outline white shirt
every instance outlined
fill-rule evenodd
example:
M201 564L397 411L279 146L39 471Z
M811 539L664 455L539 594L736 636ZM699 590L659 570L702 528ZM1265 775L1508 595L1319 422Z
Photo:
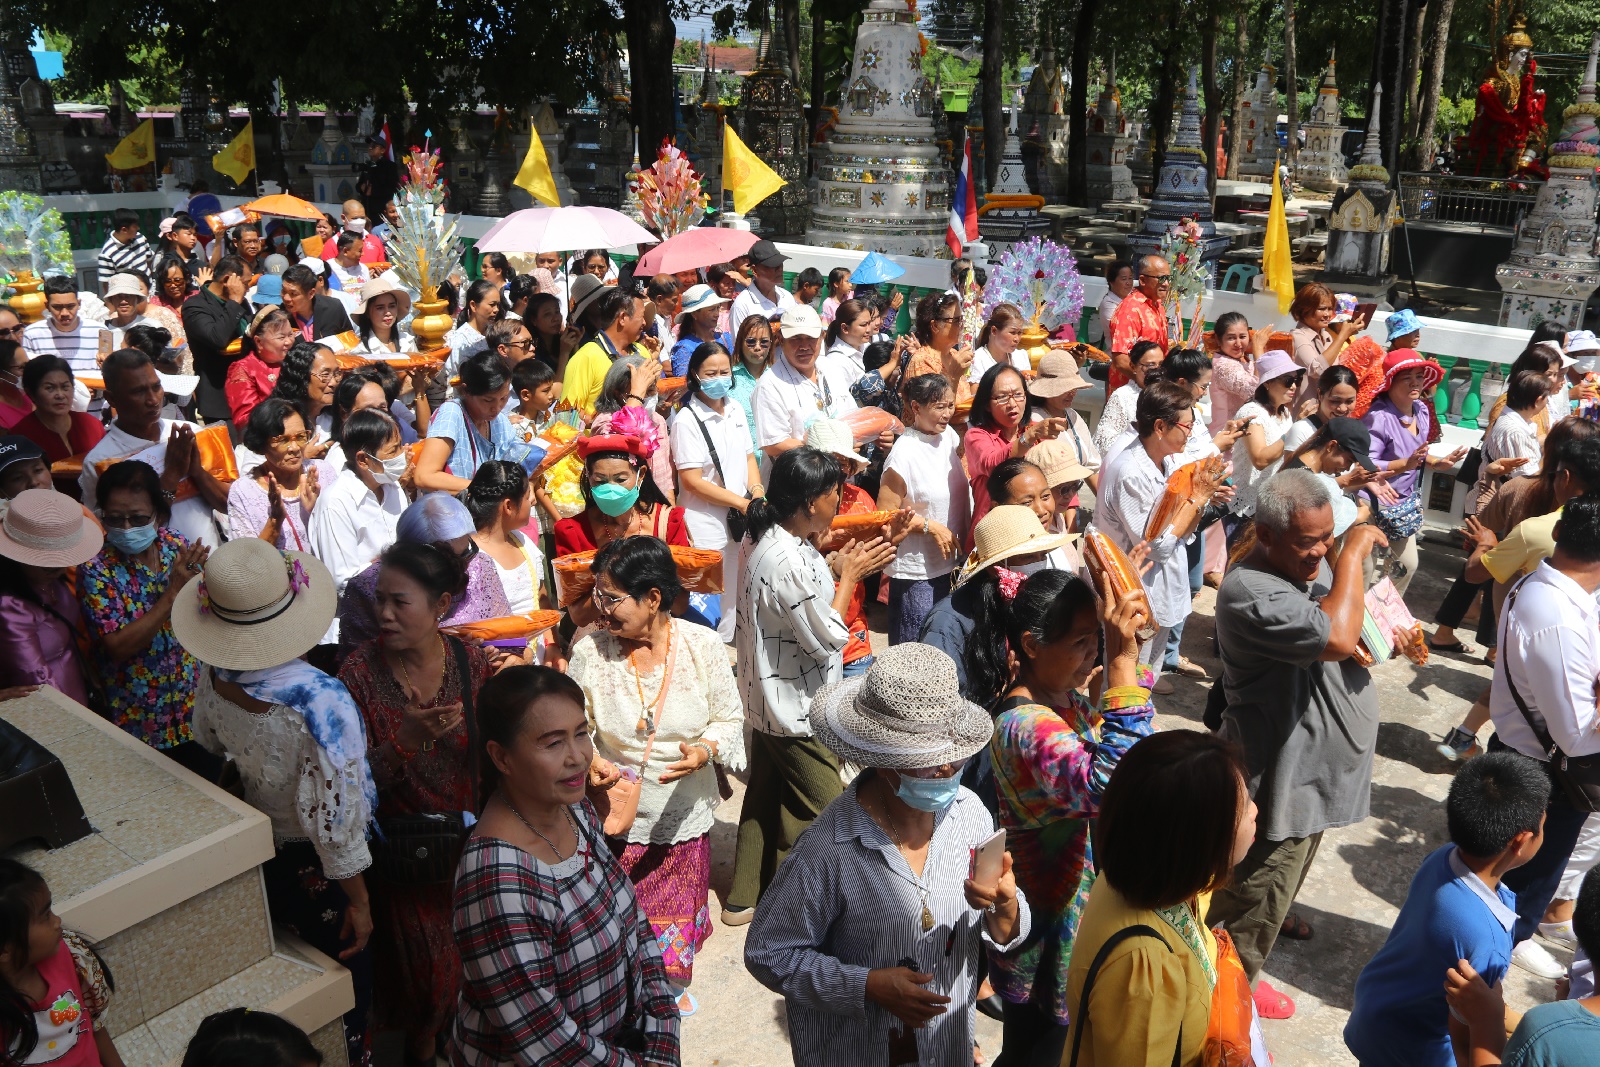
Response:
M730 337L736 337L742 320L749 314L758 313L763 317L769 318L795 303L793 295L780 286L775 286L776 300L770 300L761 292L756 284L752 283L743 290L733 301L729 312L730 328Z
M506 568L491 556L501 581L512 614L521 614L531 612L538 609L539 574L542 570L543 556L539 548L520 532L514 530L509 537L521 551L523 560L511 568Z
M968 381L974 384L979 383L984 373L997 362L987 345L976 349L968 374ZM1033 373L1032 360L1020 346L1009 355L1009 364L1020 372Z
M951 529L958 547L955 555L947 557L939 549L935 536L921 532L920 524L899 546L895 557L884 571L889 577L903 579L929 579L948 574L960 560L959 547L964 541L972 510L970 487L957 452L960 436L949 426L937 438L909 426L900 437L886 460L884 472L896 471L906 486L902 507Z
M158 475L164 471L165 444L175 426L183 425L198 433L202 427L191 423L162 418L159 441L153 441L127 433L114 422L107 426L105 436L86 454L79 480L83 501L93 509L99 475L96 464L108 460L129 458L137 455L156 469ZM197 496L173 503L170 527L192 542L201 542L214 550L223 543L214 518L213 508L202 498Z
M1108 289L1098 306L1098 314L1091 330L1090 341L1104 343L1110 339L1110 327L1114 314L1124 299Z
M749 487L749 456L755 451L744 410L741 405L730 397L723 399L723 413L718 413L697 394L673 416L670 426L671 458L676 471L697 470L705 481L743 497ZM693 543L700 548L720 548L728 543L727 505L708 501L685 482L678 498ZM720 477L707 442L707 432L723 470Z
M81 374L100 378L99 346L102 327L81 314L78 325L74 330L64 332L56 330L53 320L48 316L24 327L20 343L30 359L42 355L56 355L66 360L72 369L75 380L75 399L71 409L101 412L105 405L103 398L95 397L91 402L88 388L76 381Z
M328 260L328 265L341 282L342 292L353 293L359 290L370 278L370 274L365 265L359 263L353 268L345 268L337 259Z
M852 386L866 373L864 362L864 353L840 338L831 345L819 360L819 364L826 361L830 367Z
M1491 427L1482 444L1485 462L1509 458L1525 458L1530 461L1514 471L1513 475L1532 475L1537 473L1541 461L1542 449L1536 427L1521 415L1506 406Z
M1185 460L1182 456L1169 457L1161 470L1137 440L1108 458L1102 470L1100 485L1102 492L1092 524L1127 553L1142 540L1149 515L1165 490L1168 474ZM1149 543L1148 559L1154 566L1143 576L1156 626L1170 627L1185 619L1191 610L1187 555L1180 547L1193 537L1181 540L1169 533Z
M1548 756L1510 694L1508 676L1530 709L1542 716L1552 739L1569 757L1600 753L1595 691L1600 674L1600 611L1595 597L1545 560L1513 590L1514 603L1508 598L1500 623L1499 651L1492 681L1490 707L1496 732L1504 743L1523 754L1543 760Z
M486 348L486 336L481 333L468 321L454 327L445 335L444 342L451 350L444 367L446 378L454 377L462 361Z
M842 651L851 636L843 618L831 605L836 590L828 565L814 546L775 526L750 550L746 564L748 576L738 589L735 641L737 677L749 727L757 731L778 736L810 736L809 712L811 699L821 687L841 677Z
M781 350L770 368L759 380L751 400L757 431L756 446L765 448L790 438L803 440L806 427L817 417L837 418L858 409L847 382L837 366L819 359L815 366L816 380L807 379L791 365Z
M1304 418L1294 421L1284 435L1285 453L1290 455L1297 450L1317 433L1321 427L1308 418Z
M1235 464L1233 478L1237 491L1229 509L1236 515L1253 515L1257 493L1261 485L1279 470L1289 449L1265 468L1257 469L1249 457L1247 442L1237 454L1239 460ZM1265 443L1269 445L1284 439L1295 419L1291 410L1279 415L1272 414L1262 404L1251 401L1237 409L1235 419L1254 417L1246 433L1258 427L1263 430Z
M323 486L312 514L308 531L310 552L329 568L341 594L348 580L367 567L396 540L397 521L407 503L405 495L397 485L380 485L381 498L368 488L355 472L346 468L330 486Z
M1112 444L1124 433L1131 429L1136 412L1136 407L1140 389L1136 384L1130 381L1115 390L1106 401L1092 438L1095 446L1103 456L1109 458Z

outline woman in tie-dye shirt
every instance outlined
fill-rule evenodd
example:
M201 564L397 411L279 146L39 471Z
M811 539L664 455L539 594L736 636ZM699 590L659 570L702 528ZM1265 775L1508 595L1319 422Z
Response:
M1095 874L1089 831L1104 789L1121 755L1154 730L1148 667L1138 664L1138 630L1149 623L1148 606L1140 592L1117 600L1103 586L1099 606L1087 583L1068 572L1042 571L1025 579L1009 607L1008 641L1018 665L1017 677L997 707L996 729L991 745L1002 826L1006 828L1017 881L1032 903L1036 920L1029 946L1006 957L990 955L990 979L1004 1002L1004 1044L1008 1061L1045 1062L1030 1055L1047 1047L1049 1062L1059 1059L1067 1032L1066 984L1074 935ZM1077 690L1091 680L1102 629L1104 633L1105 686L1098 712Z

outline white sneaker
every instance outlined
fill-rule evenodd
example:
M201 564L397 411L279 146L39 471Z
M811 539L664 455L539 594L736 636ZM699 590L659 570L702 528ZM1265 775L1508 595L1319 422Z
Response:
M1520 942L1514 947L1511 958L1513 964L1539 977L1551 980L1559 979L1566 974L1566 968L1546 950L1530 939Z
M1538 933L1547 940L1569 949L1575 949L1577 945L1575 934L1571 920L1557 923L1540 923L1538 927Z

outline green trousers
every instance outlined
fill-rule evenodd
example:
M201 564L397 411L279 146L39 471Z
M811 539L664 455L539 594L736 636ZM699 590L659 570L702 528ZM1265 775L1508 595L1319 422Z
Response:
M1206 919L1207 926L1223 925L1232 939L1250 982L1254 984L1304 881L1320 844L1322 832L1303 838L1275 841L1261 838L1254 843L1244 859L1235 867L1230 884L1212 896Z
M733 908L755 907L794 842L824 808L842 792L838 758L813 737L776 736L756 731L750 736L749 779L741 813L732 885L726 903Z

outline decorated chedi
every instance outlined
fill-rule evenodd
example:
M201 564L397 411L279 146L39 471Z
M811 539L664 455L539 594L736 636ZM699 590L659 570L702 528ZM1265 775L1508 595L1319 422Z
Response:
M1257 73L1255 85L1240 107L1242 137L1238 172L1240 179L1270 182L1277 163L1278 147L1277 134L1278 96L1276 85L1276 71L1270 61L1270 41L1262 65Z
M1045 43L1040 61L1032 73L1024 97L1018 124L1022 137L1020 149L1029 191L1045 198L1046 202L1061 199L1065 194L1068 178L1068 121L1065 112L1066 98L1049 25L1049 20L1045 19Z
M1459 174L1500 178L1522 173L1543 177L1537 157L1546 132L1544 91L1535 88L1534 80L1538 67L1532 55L1533 42L1526 29L1526 19L1519 9L1513 12L1508 33L1501 39L1477 96L1473 121L1459 152Z
M1121 201L1135 199L1137 195L1127 157L1132 146L1127 123L1122 114L1120 92L1115 81L1115 54L1113 50L1108 65L1105 83L1094 110L1089 114L1085 147L1087 184L1086 189L1090 202L1097 205L1109 201Z
M445 212L446 190L439 150L414 147L405 158L401 183L395 199L398 216L395 234L387 243L396 275L415 299L411 329L423 351L437 348L453 324L447 302L437 298L437 288L460 264L463 249L458 232L459 217Z
M0 55L0 188L27 193L38 193L43 191L40 154L38 144L24 114L22 102L15 90L15 84L7 63Z
M1204 271L1214 281L1215 263L1229 244L1229 239L1216 233L1208 181L1208 158L1201 145L1200 116L1195 68L1191 66L1177 134L1168 148L1149 208L1140 229L1129 235L1129 250L1135 257L1161 253L1163 243L1174 228L1192 221L1193 227L1185 226L1194 247L1195 269Z
M1338 291L1367 297L1376 302L1383 302L1397 279L1389 270L1391 232L1398 217L1397 194L1390 184L1389 173L1382 163L1381 142L1382 84L1375 85L1368 129L1360 161L1349 170L1348 183L1333 195L1329 225L1329 240L1324 257L1324 268L1316 278Z
M818 170L818 200L807 242L815 245L945 258L951 253L944 243L950 208L951 174L941 161L934 121L934 87L921 70L923 44L914 12L905 0L871 0L857 35L850 76L842 91L839 122L829 135L826 154Z
M1017 125L1021 102L1019 90L1018 109L1014 108L1003 151L996 186L985 195L985 210L978 222L980 234L992 252L1001 251L1013 244L1030 238L1049 235L1052 221L1039 213L1045 198L1029 192L1025 178L1025 166L1021 156Z
M1600 260L1597 256L1597 199L1596 168L1600 151L1600 104L1596 100L1597 59L1600 55L1599 31L1592 38L1584 80L1575 103L1566 108L1560 130L1546 160L1550 177L1540 189L1534 207L1519 223L1511 257L1495 271L1503 293L1499 325L1528 329L1542 322L1556 322L1570 329L1581 325L1587 300L1600 284Z
M754 154L775 171L786 183L781 189L762 200L754 210L762 235L770 239L799 239L806 233L810 208L805 191L809 132L799 94L793 82L787 55L786 36L778 26L776 13L768 10L768 24L778 29L768 36L768 44L753 73L745 80L739 109L741 138Z
M1336 66L1334 57L1330 54L1330 60L1308 122L1302 125L1306 143L1297 155L1298 181L1308 188L1331 193L1345 182L1348 176L1341 147L1345 130L1341 120L1339 97L1335 76Z

